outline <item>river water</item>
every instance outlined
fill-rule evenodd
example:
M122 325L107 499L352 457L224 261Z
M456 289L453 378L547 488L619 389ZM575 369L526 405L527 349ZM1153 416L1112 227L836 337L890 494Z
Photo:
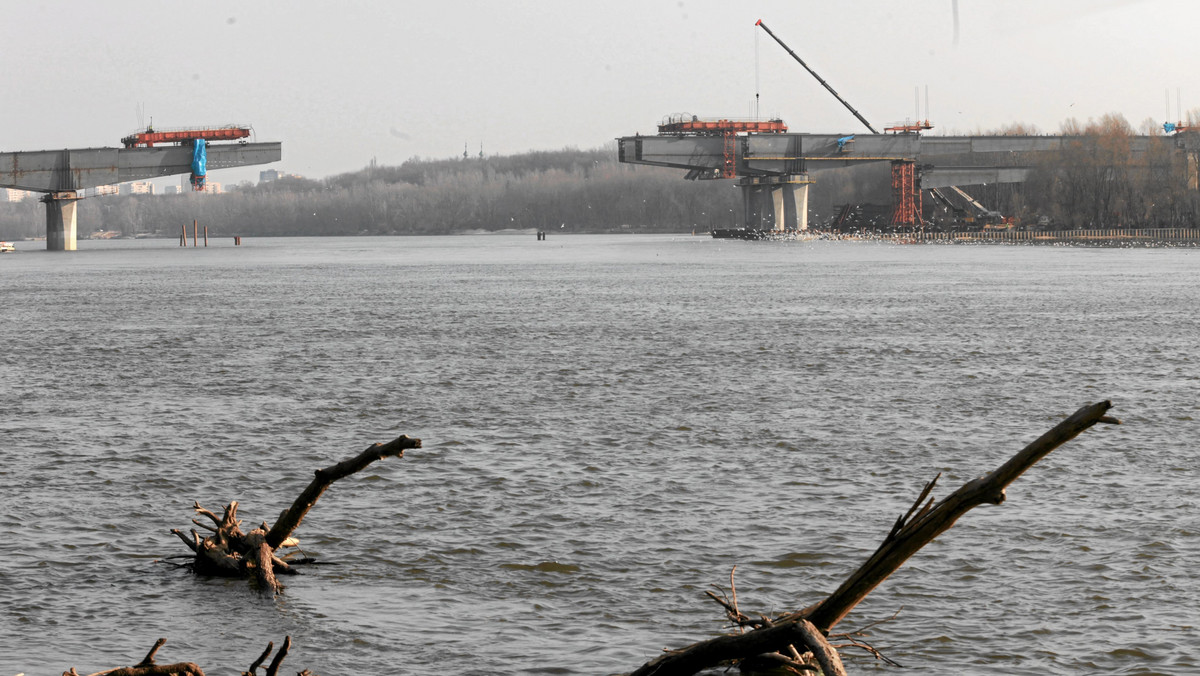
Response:
M0 263L0 676L88 672L138 662L158 637L169 638L158 661L195 661L212 674L238 674L272 641L295 641L284 670L337 674L613 674L631 671L658 652L722 632L722 611L702 593L727 582L734 565L741 608L774 614L822 599L871 552L928 480L941 471L938 498L999 464L1081 405L1108 398L1125 425L1094 428L1048 457L1010 487L1008 503L973 510L887 581L838 627L847 631L899 614L869 631L869 640L891 658L921 674L1174 674L1200 671L1198 434L1200 254L1197 250L994 246L912 246L848 242L739 242L687 236L569 236L554 233L426 238L256 239L183 249L166 240L82 242L77 253L48 253L27 242ZM421 438L425 446L332 485L297 532L305 553L336 565L311 567L274 600L239 581L201 579L156 560L187 552L169 529L189 527L193 500L213 510L237 499L247 526L276 517L321 468L403 433ZM895 671L851 650L851 671Z

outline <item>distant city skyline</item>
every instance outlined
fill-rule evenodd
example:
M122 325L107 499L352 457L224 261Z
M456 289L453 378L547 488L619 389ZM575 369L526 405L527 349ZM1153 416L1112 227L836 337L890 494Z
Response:
M1062 121L1120 113L1136 128L1148 119L1161 123L1200 105L1199 44L1190 34L1200 22L1200 5L1182 0L962 0L955 13L953 0L774 0L734 4L716 1L504 2L211 2L203 5L106 2L6 3L0 38L7 105L0 108L0 151L119 145L120 137L153 120L158 127L252 123L257 139L283 142L283 160L269 168L315 178L361 169L373 159L388 166L413 157L436 158L487 155L605 145L617 136L654 133L657 121L670 114L781 117L793 132L859 132L863 127L753 23L761 18L877 127L926 115L926 87L934 134L975 132L1020 122L1054 134ZM213 178L229 185L256 180L262 167L214 171Z

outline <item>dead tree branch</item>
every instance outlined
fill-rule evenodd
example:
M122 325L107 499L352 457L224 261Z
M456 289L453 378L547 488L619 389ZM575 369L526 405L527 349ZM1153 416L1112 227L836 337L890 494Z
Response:
M374 461L390 457L402 457L405 449L421 448L421 440L403 435L386 444L374 444L354 458L339 463L330 467L316 470L314 478L289 509L284 512L266 535L265 539L268 546L273 550L277 549L300 524L304 517L332 482L362 470Z
M848 641L845 643L832 645L837 650L851 647L860 649L869 653L878 660L882 661L891 666L902 667L899 663L891 659L859 637L867 636L866 632L876 626L889 622L894 621L903 609L903 605L892 616L872 622L861 628L849 633L829 634L828 638Z
M899 518L878 549L828 597L816 605L778 618L773 622L739 635L720 636L660 655L633 672L631 676L686 676L727 661L744 659L761 654L784 651L793 643L812 648L810 626L823 637L875 588L925 545L952 526L966 511L983 504L1000 504L1005 500L1007 486L1047 454L1097 423L1120 424L1119 420L1105 415L1112 405L1108 400L1083 407L1034 441L990 474L968 482L938 503L926 499L934 488L936 478L927 484L906 514Z
M161 665L154 664L154 659L157 652L166 642L167 638L160 638L142 661L131 667L124 667L97 672L88 676L205 676L205 672L196 664L189 662ZM265 670L266 676L277 676L280 668L291 647L291 640L289 635L269 666ZM248 671L241 672L241 676L256 676L257 671L272 651L274 644L269 642L265 651L251 665ZM63 676L82 676L74 669L63 672ZM302 674L313 676L307 669Z
M167 638L160 638L142 661L133 666L113 669L95 673L89 676L205 676L204 671L194 663L189 662L161 665L155 665L154 659L157 652L166 642ZM63 672L63 676L81 676L72 667L69 671Z
M262 663L269 657L274 647L273 642L269 642L264 652L252 663L247 671L243 672L241 676L255 676L257 670Z
M266 671L266 676L277 676L278 671L281 666L284 659L290 650L291 644L290 636L288 636L281 647L269 666Z

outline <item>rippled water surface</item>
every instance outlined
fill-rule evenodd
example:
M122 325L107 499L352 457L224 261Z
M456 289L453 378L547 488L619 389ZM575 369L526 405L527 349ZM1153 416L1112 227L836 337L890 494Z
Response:
M869 638L891 658L924 674L1196 673L1200 668L1200 563L1197 438L1200 254L1193 250L731 242L684 236L561 236L541 243L529 236L255 240L182 250L169 241L83 242L75 253L47 253L31 242L0 262L0 674L57 674L74 665L83 673L137 662L160 635L169 639L158 660L198 662L210 674L238 674L272 641L294 638L287 667L326 674L612 674L631 671L666 646L679 646L722 631L722 612L702 594L736 568L742 609L777 613L819 601L868 555L929 478L942 471L938 497L998 465L1071 411L1108 397L1125 426L1095 428L1052 454L1011 487L1007 504L976 509L908 563L838 627L848 631L901 612ZM305 553L338 564L311 568L273 601L238 581L200 579L156 560L187 551L169 530L189 527L193 500L214 510L236 498L248 525L275 518L310 480L311 472L401 434L422 437L425 446L333 485L297 532ZM852 671L897 671L851 652Z

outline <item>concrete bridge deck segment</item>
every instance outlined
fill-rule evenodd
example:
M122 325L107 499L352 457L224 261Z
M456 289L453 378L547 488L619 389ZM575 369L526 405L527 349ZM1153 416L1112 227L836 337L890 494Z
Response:
M751 134L737 137L736 172L740 176L783 175L845 167L867 162L906 160L935 163L939 157L1061 151L1071 141L1089 137L1057 136L923 136L914 134ZM636 136L618 138L619 158L622 162L696 170L698 178L705 178L723 165L725 157L724 140L718 136ZM1153 137L1133 136L1130 149L1135 153L1144 152ZM992 164L995 159L981 159L981 164Z
M617 139L619 161L686 170L688 179L721 179L735 174L742 189L746 227L806 228L806 217L789 212L783 201L806 202L810 174L869 163L902 161L920 163L920 187L931 188L990 183L1017 183L1026 181L1032 171L1027 167L1000 166L1000 158L1015 153L1063 152L1076 143L1094 143L1093 136L930 136L914 134L856 134L753 133L726 138L720 135L669 135L624 137ZM1170 143L1173 148L1190 153L1200 153L1200 132L1185 132L1171 137L1129 136L1130 150L1134 155L1146 152L1154 141Z
M999 166L995 167L975 166L935 166L923 169L920 174L921 187L928 189L955 186L966 186L1003 183L1021 183L1026 181L1032 171L1032 167L1021 167Z
M0 187L20 189L45 193L43 200L47 205L47 250L72 250L76 249L75 210L80 190L129 181L157 178L191 172L193 150L189 145L146 148L95 148L10 152L0 152ZM260 143L210 144L206 147L208 170L270 163L281 159L281 144L277 142Z

